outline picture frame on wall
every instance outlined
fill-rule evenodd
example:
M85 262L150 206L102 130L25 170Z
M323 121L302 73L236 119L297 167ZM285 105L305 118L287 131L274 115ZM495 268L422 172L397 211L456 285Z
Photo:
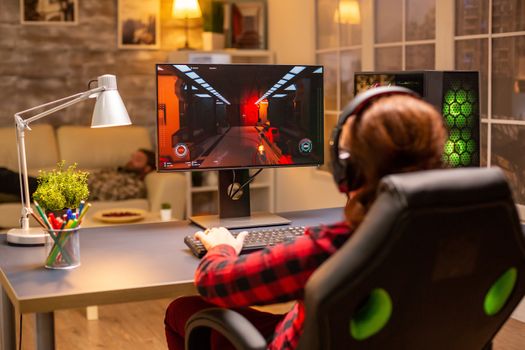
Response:
M20 16L22 24L41 25L74 25L78 24L78 0L20 0Z
M150 0L146 1L140 0L118 0L118 19L117 23L118 31L118 48L125 49L160 49L160 0Z
M242 49L267 49L267 0L231 0L225 6L225 23L230 26L226 30L226 39L227 47Z

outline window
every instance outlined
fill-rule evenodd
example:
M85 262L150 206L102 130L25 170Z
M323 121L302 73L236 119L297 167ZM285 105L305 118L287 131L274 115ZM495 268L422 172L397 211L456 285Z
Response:
M353 96L353 73L363 67L367 70L410 70L435 69L438 60L440 69L475 70L480 71L481 113L481 164L488 166L499 166L504 170L509 180L517 203L525 205L525 0L356 0L316 0L317 14L317 44L316 51L318 63L326 65L326 119L325 126L329 135L340 111ZM359 21L343 23L342 8L351 2L360 6ZM436 52L436 43L449 45L454 52ZM456 27L452 29L445 19L449 12Z
M316 0L316 61L325 66L325 140L325 159L329 160L328 147L328 140L341 110L354 97L354 73L362 70L363 50L363 43L366 39L373 43L375 62L375 70L434 69L435 43L435 0ZM374 26L375 39L363 37L363 25L365 21ZM364 3L373 4L374 14L362 12ZM327 169L326 164L322 169Z
M434 69L435 65L435 0L376 0L374 5L374 29L375 33L374 44L375 70L380 71L430 69Z
M353 81L354 72L361 71L361 45L362 37L361 22L363 18L361 11L361 0L316 0L317 21L316 25L317 31L316 51L317 63L324 66L325 124L325 159L329 160L328 145L332 129L336 124L339 113L346 103L352 99L354 90ZM323 168L328 169L326 163Z
M482 133L482 165L498 166L504 170L513 189L515 198L518 203L525 204L525 51L525 0L456 0L455 57L455 69L480 70Z

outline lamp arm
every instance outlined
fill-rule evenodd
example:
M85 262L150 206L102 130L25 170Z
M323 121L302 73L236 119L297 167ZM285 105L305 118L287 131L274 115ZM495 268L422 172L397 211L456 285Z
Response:
M25 130L30 129L28 125L32 122L82 101L88 99L93 94L106 90L106 86L102 86L80 93L76 94L51 102L44 104L19 112L14 115L16 127L17 135L18 165L19 163L19 178L21 186L22 211L21 214L21 229L29 229L29 215L31 214L30 199L28 184L28 180L27 163L25 145ZM69 100L69 101L52 108L46 111L42 112L24 120L20 115L31 111L64 101Z
M26 129L29 123L34 121L75 104L81 101L88 99L92 94L104 91L106 88L105 86L101 86L87 91L76 94L54 101L37 106L20 112L15 113L15 117L17 125L22 124ZM67 100L71 100L50 109L42 112L24 120L21 117L22 114L54 104Z

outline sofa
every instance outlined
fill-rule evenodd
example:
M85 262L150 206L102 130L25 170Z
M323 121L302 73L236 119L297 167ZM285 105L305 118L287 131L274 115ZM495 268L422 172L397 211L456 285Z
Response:
M95 129L85 126L62 126L55 129L49 124L35 124L25 133L28 173L32 176L37 176L40 170L50 170L56 167L57 162L65 159L67 165L77 163L79 169L90 171L105 168L110 168L125 164L133 152L140 148L153 149L150 139L150 135L147 128L139 126L129 126ZM133 208L142 209L153 212L159 211L162 203L170 203L172 207L172 216L183 220L185 211L186 185L186 179L183 173L158 173L154 171L145 177L145 183L147 190L147 198L132 199L117 201L93 201L91 210L87 214L88 218L99 210L114 208ZM0 167L5 167L18 172L18 157L14 122L12 127L0 127ZM19 222L21 210L21 202L15 197L2 195L0 199L0 227L4 228L19 227ZM30 226L37 226L36 222L31 218Z

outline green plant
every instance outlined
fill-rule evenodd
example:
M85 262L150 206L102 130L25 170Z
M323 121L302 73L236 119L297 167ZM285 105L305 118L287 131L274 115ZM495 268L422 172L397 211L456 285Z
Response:
M161 209L171 209L171 204L166 202L161 204Z
M198 0L202 11L203 21L203 32L223 33L224 12L223 7L223 3L219 1L209 0Z
M88 182L89 173L81 170L77 170L77 163L71 165L65 169L65 161L57 162L57 168L51 171L40 171L37 179L38 185L37 189L33 194L33 199L38 202L41 207L47 210L60 210L66 208L77 208L82 200L87 200L89 195Z

